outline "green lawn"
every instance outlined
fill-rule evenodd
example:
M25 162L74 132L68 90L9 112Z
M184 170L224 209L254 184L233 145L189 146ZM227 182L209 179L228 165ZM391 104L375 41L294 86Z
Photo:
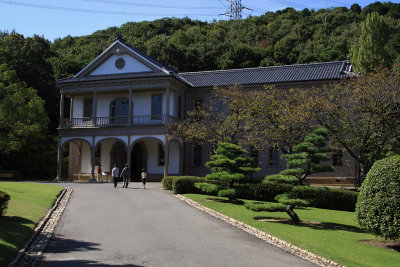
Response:
M0 217L0 266L5 266L16 254L18 250L22 247L24 243L31 235L36 224L46 215L47 211L51 208L57 197L63 188L59 186L45 184L31 183L18 183L0 182L0 190L8 193L11 197L5 216Z
M318 255L322 256L346 266L399 266L400 262L400 252L381 248L374 247L360 243L359 240L372 239L383 240L363 231L356 224L354 212L348 212L313 208L299 209L295 209L302 221L321 222L324 224L310 224L313 226L298 226L277 222L265 222L255 219L260 218L274 217L289 218L285 212L255 212L247 209L242 205L206 200L208 198L219 198L211 196L192 194L185 194L185 196L207 207L275 236Z

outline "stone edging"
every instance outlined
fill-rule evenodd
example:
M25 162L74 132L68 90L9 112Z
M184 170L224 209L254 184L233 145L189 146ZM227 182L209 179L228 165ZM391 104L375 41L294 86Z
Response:
M255 228L246 224L224 215L220 213L208 208L203 206L192 200L181 195L177 194L176 197L184 201L188 204L219 219L240 229L263 240L268 243L272 245L280 248L289 253L293 254L310 262L317 264L321 266L332 267L342 267L342 265L330 260L320 256L314 254L308 251L295 246L287 242Z
M56 201L52 208L47 214L39 223L35 229L33 234L29 240L25 244L23 248L19 251L17 255L14 259L8 266L35 266L37 262L41 257L44 250L48 242L52 236L55 228L67 204L69 199L72 192L72 188L64 188L64 189Z

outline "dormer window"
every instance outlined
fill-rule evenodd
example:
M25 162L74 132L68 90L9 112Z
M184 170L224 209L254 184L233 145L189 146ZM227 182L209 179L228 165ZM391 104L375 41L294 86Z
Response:
M121 57L117 59L116 59L115 63L115 67L120 70L124 68L125 66L125 60Z

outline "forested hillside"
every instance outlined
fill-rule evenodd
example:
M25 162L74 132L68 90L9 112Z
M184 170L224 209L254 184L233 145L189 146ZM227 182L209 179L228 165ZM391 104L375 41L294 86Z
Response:
M182 71L193 71L278 65L342 60L348 58L350 45L357 41L360 33L360 23L365 19L367 14L375 11L382 15L389 28L389 40L385 46L392 62L400 60L400 4L376 2L362 9L358 4L352 5L350 9L343 7L329 9L311 10L305 9L300 11L290 8L275 12L268 12L262 16L252 17L238 21L214 21L210 23L192 20L188 18L180 19L168 18L147 22L129 22L119 27L114 27L98 31L89 36L73 37L68 36L54 41L51 47L57 56L52 59L56 78L62 78L76 73L105 49L115 38L116 33L120 32L127 42L167 64Z

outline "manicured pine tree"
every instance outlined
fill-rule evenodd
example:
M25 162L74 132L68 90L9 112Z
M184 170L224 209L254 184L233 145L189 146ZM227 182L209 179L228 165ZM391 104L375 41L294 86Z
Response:
M207 181L216 181L225 182L228 188L218 191L219 196L227 197L230 199L234 199L236 194L233 188L234 184L250 178L251 174L260 170L260 168L254 166L254 160L248 156L248 152L238 145L230 143L219 143L214 155L212 155L210 161L206 162L206 166L211 169L212 173L205 176Z
M316 173L334 171L334 167L323 165L322 162L331 159L325 154L331 150L327 147L328 135L328 130L324 128L317 128L311 133L305 136L304 141L293 147L293 153L285 155L281 157L286 159L288 168L280 172L279 174L266 176L265 180L281 183L287 183L297 185L306 185L306 178L310 175ZM275 199L279 202L286 205L286 211L294 222L301 222L297 215L292 209L296 206L305 206L309 205L308 201L303 199L294 198L293 192L288 192L288 193L277 195Z

